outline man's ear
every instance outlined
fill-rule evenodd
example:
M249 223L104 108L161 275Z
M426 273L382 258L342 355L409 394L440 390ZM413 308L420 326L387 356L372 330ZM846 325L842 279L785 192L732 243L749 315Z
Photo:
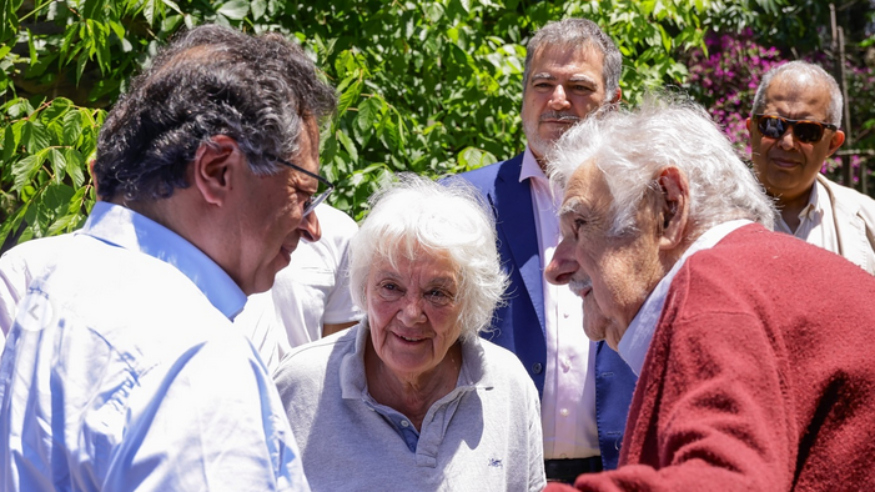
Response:
M749 136L752 137L752 121L750 117L747 117L745 121L745 125L747 129Z
M622 98L622 89L618 87L611 102L612 103L617 104L621 102Z
M235 172L243 168L238 164L245 164L245 157L234 139L224 135L216 135L211 137L209 143L202 143L196 153L191 172L191 183L200 193L207 204L220 206L224 203L231 188Z
M687 228L689 209L689 185L686 177L677 167L666 167L660 173L657 179L662 196L657 211L658 229L660 233L659 241L660 249L669 250L676 248L682 243Z
M844 142L846 137L844 132L841 130L836 130L834 134L830 141L829 153L826 155L829 156L833 155Z

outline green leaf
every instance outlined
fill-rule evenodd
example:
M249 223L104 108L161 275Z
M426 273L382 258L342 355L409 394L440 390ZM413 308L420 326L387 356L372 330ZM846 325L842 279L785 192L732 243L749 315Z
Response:
M362 81L357 79L345 89L340 96L338 103L337 112L338 115L342 115L352 104L358 100L362 87Z
M444 14L444 7L437 3L429 3L425 8L425 13L428 20L433 23L436 23L440 21Z
M54 175L53 180L56 183L61 183L65 175L67 163L64 154L56 148L50 148L48 154L48 159L51 164L52 171Z
M64 114L63 123L63 128L62 145L75 145L77 144L82 133L81 120L79 113L76 111L70 111Z
M42 124L26 121L23 125L20 144L24 146L28 154L34 154L44 149L50 145L50 140L49 135L46 129Z
M358 114L356 118L356 126L363 132L372 131L374 126L379 120L381 116L381 112L382 104L378 97L373 97L367 98L358 106Z
M231 0L221 5L217 10L218 13L230 19L237 20L241 20L245 18L249 11L249 2L245 0Z
M150 26L154 25L157 13L160 12L161 4L161 0L145 0L143 6L143 14L147 22Z
M36 65L39 58L37 54L36 48L34 43L33 36L30 30L31 29L27 29L27 39L28 49L30 60L30 67L34 67Z
M61 217L52 222L47 231L47 235L50 236L71 232L77 229L81 218L81 214L69 214Z
M80 152L73 148L67 148L63 150L66 163L65 170L72 180L74 187L81 187L85 181L85 162Z
M17 145L17 141L13 126L9 126L4 129L3 146L2 160L5 162L10 160L13 154L16 150Z
M88 56L86 52L82 51L79 55L77 59L76 70L76 83L78 84L81 79L83 73L86 65L88 61Z
M267 0L252 0L251 4L252 16L254 20L258 20L263 17L267 9Z
M342 131L338 131L336 135L339 141L343 147L347 152L353 162L358 161L358 150L354 144L346 133Z
M28 156L13 164L12 168L12 172L14 179L14 183L11 191L19 191L27 184L28 184L39 169L45 157L43 152L37 154Z
M170 0L163 0L164 5L168 6L169 7L178 14L181 15L186 15L181 9L174 1Z

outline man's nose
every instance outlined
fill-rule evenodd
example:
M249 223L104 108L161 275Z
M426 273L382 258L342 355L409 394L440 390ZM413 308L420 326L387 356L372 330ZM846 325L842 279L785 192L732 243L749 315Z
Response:
M545 270L546 277L549 282L558 285L564 285L568 283L572 280L573 276L579 269L579 265L574 257L574 244L572 240L568 239L563 239L556 248L552 258Z
M303 217L298 226L298 230L301 232L301 236L306 240L310 242L317 242L321 237L321 226L315 212L311 212L311 213Z
M570 107L570 103L566 96L564 88L561 84L557 84L554 88L549 102L551 109L556 110L562 110L566 109Z
M796 143L792 127L788 127L784 133L778 138L777 143L781 148L789 150L795 147Z

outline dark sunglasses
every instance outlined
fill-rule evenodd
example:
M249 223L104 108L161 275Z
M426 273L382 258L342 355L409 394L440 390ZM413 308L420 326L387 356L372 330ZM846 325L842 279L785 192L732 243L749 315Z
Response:
M805 143L814 143L818 142L822 139L825 128L836 131L838 127L834 125L811 120L793 120L771 115L756 114L754 117L757 123L757 127L763 135L774 139L778 139L785 134L788 128L791 128L794 136L798 141Z
M323 177L306 170L292 163L279 158L272 158L277 162L302 173L318 181L322 190L311 196L309 200L304 203L302 217L306 217L308 215L321 203L325 200L335 187L335 185Z

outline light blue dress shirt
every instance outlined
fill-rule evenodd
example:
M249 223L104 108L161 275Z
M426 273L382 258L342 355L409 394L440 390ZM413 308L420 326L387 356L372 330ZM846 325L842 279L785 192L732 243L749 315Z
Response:
M243 308L246 297L232 279L204 253L175 233L125 207L98 202L83 229L71 241L54 266L32 283L23 299L0 363L0 491L96 490L132 490L309 490L293 437L274 386L253 346L229 320Z

